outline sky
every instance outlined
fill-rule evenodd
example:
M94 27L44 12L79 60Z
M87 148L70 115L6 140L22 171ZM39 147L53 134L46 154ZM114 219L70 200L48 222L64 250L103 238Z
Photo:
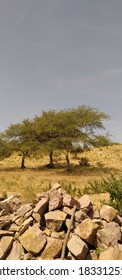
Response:
M122 0L20 0L0 0L0 131L5 130L12 123L17 123L26 118L33 119L35 115L39 115L44 111L51 109L57 110L71 108L81 105L91 106L110 115L110 120L104 123L107 131L112 135L112 140L116 142L122 143L122 61Z

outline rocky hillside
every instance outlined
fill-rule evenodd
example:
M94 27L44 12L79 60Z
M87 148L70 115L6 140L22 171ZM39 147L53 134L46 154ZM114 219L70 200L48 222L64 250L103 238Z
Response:
M76 199L68 194L61 188L60 184L56 183L52 187L49 192L45 192L38 194L36 199L30 204L22 204L20 200L15 196L12 196L4 200L0 200L0 260L44 260L48 259L83 260L104 260L117 259L122 260L122 218L115 209L104 204L101 209L94 205L88 195L84 195L80 199Z

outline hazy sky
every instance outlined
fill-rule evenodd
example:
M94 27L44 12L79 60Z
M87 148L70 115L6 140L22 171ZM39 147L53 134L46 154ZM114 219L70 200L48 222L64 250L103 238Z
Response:
M0 130L2 131L8 127L10 123L14 123L19 122L25 118L31 119L36 115L40 115L42 110L71 108L80 105L89 105L97 108L111 115L111 120L107 122L106 127L109 132L116 136L114 140L122 143L122 61L122 0L0 0L0 98Z

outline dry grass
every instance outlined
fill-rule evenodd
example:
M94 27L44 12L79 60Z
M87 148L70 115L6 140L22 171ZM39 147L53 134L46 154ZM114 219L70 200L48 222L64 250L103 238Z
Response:
M64 156L55 156L55 161L59 163L59 167L58 165L57 168L50 170L41 167L49 162L47 157L38 159L34 159L30 158L26 159L26 165L27 167L23 172L20 168L21 158L15 154L11 157L0 162L0 196L5 192L7 192L8 196L15 194L19 196L23 202L31 202L36 195L36 194L45 189L45 190L49 188L49 185L55 182L59 182L63 184L70 184L70 183L74 186L82 189L88 182L90 180L100 179L109 175L111 171L115 175L121 174L122 168L122 145L115 145L110 147L102 148L94 148L90 151L80 154L79 157L86 157L89 159L90 165L89 167L81 167L78 163L78 159L74 159L71 154L72 173L67 173L64 165L62 168L62 164L64 164ZM98 201L98 195L95 200ZM92 197L94 202L95 197Z

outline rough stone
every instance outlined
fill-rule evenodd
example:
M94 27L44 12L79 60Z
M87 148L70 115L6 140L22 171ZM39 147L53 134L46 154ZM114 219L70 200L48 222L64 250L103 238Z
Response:
M43 232L43 234L46 234L46 236L51 236L51 230L47 228L45 228Z
M57 189L54 188L51 192L50 190L49 197L49 211L56 210L54 209L59 209L61 207L62 203L62 197L60 193L59 193Z
M86 243L78 236L76 235L72 235L71 239L68 241L67 246L72 255L76 257L75 258L79 259L80 260L84 260L88 251L88 247Z
M65 221L65 224L68 229L70 224L70 219L67 218ZM71 226L71 230L72 230L77 226L77 222L73 221Z
M88 216L92 219L100 219L101 217L100 216L100 212L98 208L98 206L94 205L93 205L92 209L89 211Z
M32 206L29 204L25 204L21 206L16 213L18 216L24 216L25 214L31 210L32 210Z
M46 259L44 260L49 259L55 258L54 259L58 257L59 257L60 254L62 249L62 241L59 239L60 240L56 239L52 240L52 237L50 242L48 238L48 242L44 250L41 255L41 259Z
M95 260L99 258L102 259L121 259L122 253L122 219L121 214L117 213L115 209L106 205L100 210L94 205L92 203L89 196L85 195L79 199L79 201L67 194L65 190L62 189L60 185L53 186L55 187L46 193L42 193L38 195L35 204L27 204L19 206L19 200L14 209L13 197L3 201L3 203L0 209L0 259L15 259L34 260L53 259L57 260L61 258L61 252L63 244L71 218L74 204L78 202L73 221L64 259L79 260Z
M36 213L40 214L41 217L45 214L48 208L48 199L46 198L42 198L37 204L34 209L34 213Z
M20 235L24 233L29 227L32 223L33 222L33 218L31 217L30 217L24 221L19 231L19 233Z
M41 221L41 217L39 213L33 213L32 216L37 223L38 221L39 225Z
M21 244L16 240L17 241L14 241L11 249L6 259L9 260L23 260L24 258L24 250Z
M24 217L22 216L21 216L15 220L16 225L21 226L22 225L24 221Z
M87 213L92 209L93 204L91 200L89 195L83 195L78 201L80 204L80 208Z
M14 236L14 232L7 230L0 230L0 237L3 236Z
M110 222L110 223L105 224L104 228L98 230L96 236L96 238L94 244L96 248L99 247L103 249L108 249L108 247L115 247L117 244L120 239L121 241L121 233L119 225L114 222Z
M62 225L65 220L67 215L65 215L67 214L59 210L53 210L55 211L51 211L45 214L46 226L48 228L52 230L53 231L59 231Z
M109 247L108 249L103 252L101 252L99 256L99 260L122 260L122 252L118 249L120 248L114 247Z
M26 250L28 252L33 253L31 254L36 254L40 253L41 249L42 250L46 243L46 236L42 234L42 233L39 228L37 231L35 228L31 227L23 233L19 238L19 240L22 245Z
M75 213L75 219L74 217L75 221L76 221L80 223L81 222L84 220L89 218L88 215L81 210L77 211Z
M64 211L67 215L71 216L72 214L72 208L65 206L64 206L62 210L63 210L63 213Z
M12 213L18 210L21 205L21 203L20 199L15 196L12 196L0 202L0 208L1 210L5 210L9 213Z
M89 243L89 244L93 244L96 234L96 233L98 229L98 225L91 220L90 219L86 219L82 221L77 227L78 228L75 228L74 232L81 238L85 241Z
M58 183L54 183L52 187L51 186L51 190L56 189L57 190L61 188L61 185Z
M65 235L65 231L61 231L57 232L53 231L51 234L52 239L53 238L64 239L66 234Z
M80 209L80 203L74 198L70 195L68 194L64 194L63 197L63 205L65 206L72 207L76 205L77 209Z
M122 225L122 218L118 213L114 219L114 221L120 225L121 227Z
M47 198L49 198L49 194L46 192L40 192L42 193L38 193L37 196L38 201L42 199L43 198L49 199Z
M102 219L106 220L108 222L112 222L116 216L117 212L117 210L116 210L112 207L107 205L103 205L100 211L100 215Z
M0 241L0 260L4 260L6 256L8 251L10 250L13 243L13 239L14 241L13 237L9 236L3 236Z
M12 226L9 227L9 231L18 232L20 230L21 226L19 226L14 223L10 225Z
M28 219L33 213L33 209L31 210L24 215L24 219Z

